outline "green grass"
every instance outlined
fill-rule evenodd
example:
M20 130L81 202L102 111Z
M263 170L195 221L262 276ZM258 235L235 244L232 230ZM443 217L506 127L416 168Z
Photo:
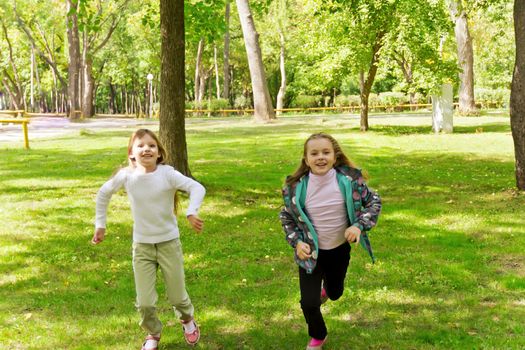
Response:
M354 248L343 298L322 307L330 334L327 349L525 349L525 196L514 190L514 157L508 117L455 118L455 134L432 135L428 118L407 115L402 118L379 117L371 120L372 132L359 133L357 117L285 117L269 125L255 124L242 118L189 120L187 126L190 163L193 175L208 188L201 214L207 225L201 235L191 232L184 218L180 218L188 288L203 332L199 349L303 349L308 337L300 308L297 271L277 218L281 205L280 188L284 179L298 164L304 139L312 132L327 131L338 139L349 156L370 174L369 184L383 196L384 209L377 227L370 236L379 262L372 266L364 249ZM97 190L125 158L125 148L131 130L91 130L48 139L31 139L31 151L22 150L21 144L1 142L0 179L0 343L4 349L139 349L143 336L133 304L134 292L130 255L132 223L125 193L115 195L110 206L107 241L97 247L88 244L93 231L94 201ZM161 349L187 349L160 284L159 312L165 325Z

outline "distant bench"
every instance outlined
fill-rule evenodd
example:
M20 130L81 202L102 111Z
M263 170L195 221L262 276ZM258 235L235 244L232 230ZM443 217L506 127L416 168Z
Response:
M3 124L22 124L22 126L24 137L24 145L25 149L29 149L28 128L27 124L30 123L28 119L22 118L24 119L0 119L0 123ZM0 116L3 114L7 114L6 111L0 111ZM17 111L7 111L10 112L19 112ZM24 110L20 112L24 113Z

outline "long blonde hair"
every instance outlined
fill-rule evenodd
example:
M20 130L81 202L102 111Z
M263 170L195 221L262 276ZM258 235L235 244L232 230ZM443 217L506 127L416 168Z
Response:
M131 156L133 145L136 139L140 139L146 135L148 135L154 139L157 145L159 156L156 163L159 164L165 164L166 159L167 157L167 153L163 145L160 141L156 134L152 131L148 129L142 128L144 129L139 129L132 133L129 140L128 145L128 161L129 167L134 168L136 167L135 160ZM174 197L174 211L176 215L179 208L178 191L176 191Z
M356 168L356 166L344 153L338 142L330 135L326 133L321 132L319 133L315 133L309 136L306 140L303 147L303 155L299 166L292 175L288 176L286 180L286 185L290 185L298 181L302 177L310 171L310 167L306 164L307 150L307 146L309 141L317 139L326 139L330 141L334 150L335 160L334 167L345 165L352 168Z

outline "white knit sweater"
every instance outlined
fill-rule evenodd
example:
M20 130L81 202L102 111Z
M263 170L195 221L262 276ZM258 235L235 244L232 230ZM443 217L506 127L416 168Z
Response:
M185 176L170 166L159 164L154 172L148 173L141 173L131 168L123 168L100 188L96 200L96 217L95 224L97 228L105 228L107 209L112 195L124 186L128 196L134 221L133 230L133 241L140 243L160 243L180 237L176 217L174 213L174 196L176 189L189 193L189 205L185 215L196 215L205 195L205 188L196 181Z

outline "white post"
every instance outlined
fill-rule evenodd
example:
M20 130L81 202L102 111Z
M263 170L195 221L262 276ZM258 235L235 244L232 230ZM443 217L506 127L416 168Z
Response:
M448 133L453 133L453 89L451 84L446 83L442 85L442 94L441 98L442 104L441 108L443 113L443 121L442 128L443 132Z
M432 129L434 133L439 133L441 130L443 122L443 113L441 103L441 96L439 95L432 95Z
M153 103L152 86L153 74L149 73L147 76L148 83L149 89L149 102L148 117L151 118L152 116L153 107Z

